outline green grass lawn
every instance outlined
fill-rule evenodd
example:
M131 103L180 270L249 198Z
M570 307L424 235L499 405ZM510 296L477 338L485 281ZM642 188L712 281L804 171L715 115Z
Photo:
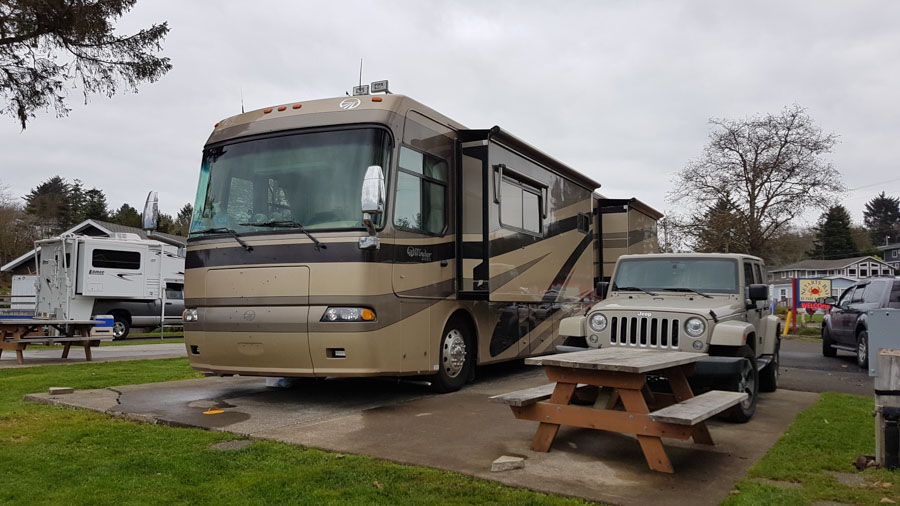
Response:
M4 469L0 483L0 504L238 504L242 505L279 503L304 504L585 504L581 501L531 492L457 474L417 467L397 465L367 457L335 454L278 443L259 441L240 451L219 451L208 449L212 443L242 438L229 434L135 423L92 412L22 402L23 394L47 391L50 386L68 386L81 389L192 378L201 376L189 368L187 359L173 359L38 367L0 370L0 469Z
M872 414L874 407L872 398L825 392L816 404L803 411L767 455L753 466L746 477L736 485L736 491L723 503L727 506L769 504L787 504L806 505L818 500L826 500L854 504L877 504L884 498L900 503L900 473L873 469L859 472L851 464L861 454L874 455L874 421ZM869 486L855 487L840 484L830 473L835 472L858 473L864 477ZM761 479L795 482L802 486L797 489L789 489L762 482Z

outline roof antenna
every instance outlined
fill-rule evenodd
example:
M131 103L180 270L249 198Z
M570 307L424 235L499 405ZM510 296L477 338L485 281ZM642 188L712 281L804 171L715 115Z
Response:
M359 86L362 86L362 80L363 64L363 60L361 57L360 62L359 83Z
M240 89L241 105L241 109L242 115L245 111L244 110L244 102L243 98L242 87Z

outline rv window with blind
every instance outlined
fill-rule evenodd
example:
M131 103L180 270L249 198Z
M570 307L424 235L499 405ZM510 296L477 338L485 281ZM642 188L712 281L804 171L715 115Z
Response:
M124 270L139 270L141 267L141 252L98 249L92 251L92 266L98 268L108 268Z

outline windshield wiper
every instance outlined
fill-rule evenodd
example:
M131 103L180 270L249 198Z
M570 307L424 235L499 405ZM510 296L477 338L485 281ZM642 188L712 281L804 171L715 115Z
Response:
M228 234L232 236L245 250L249 252L253 250L253 247L249 245L241 239L241 237L239 233L232 229L224 227L219 227L215 228L210 228L194 232L194 233L201 234L211 233Z
M680 288L663 288L663 291L684 292L692 292L696 294L700 295L706 298L713 298L712 296L690 288L678 287Z
M615 290L620 291L640 291L652 296L656 296L657 294L644 289L639 287L616 287Z
M323 249L327 249L327 245L319 241L308 231L305 228L302 224L292 220L274 220L270 221L257 223L240 223L241 226L252 226L271 227L290 228L294 228L300 231L313 241L316 250Z

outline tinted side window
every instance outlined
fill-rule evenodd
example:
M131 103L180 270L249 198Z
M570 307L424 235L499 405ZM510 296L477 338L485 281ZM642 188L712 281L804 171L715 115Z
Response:
M140 252L97 249L92 251L92 266L99 268L108 268L128 270L139 270L141 266L141 256Z
M895 281L892 286L890 295L889 296L888 307L891 308L900 309L900 281Z
M868 287L864 295L864 302L866 303L881 304L883 297L885 287L885 283L871 283Z
M864 301L864 295L867 290L867 285L857 286L854 291L852 299L849 301L852 303L859 303Z
M745 262L743 265L744 269L745 284L749 285L750 284L754 283L753 266L749 263Z
M838 301L837 306L845 306L851 300L854 287L851 286L845 290L841 295Z
M399 172L397 181L396 200L394 214L394 224L401 228L436 235L444 234L445 227L445 207L447 188L447 162L431 155L415 151L404 146L400 150Z
M501 195L500 210L500 217L501 225L505 228L524 230L536 234L541 234L541 221L542 215L541 211L539 191L508 177L504 176L500 184Z
M764 278L761 271L760 266L759 264L753 264L754 268L755 276L755 283L763 283Z

